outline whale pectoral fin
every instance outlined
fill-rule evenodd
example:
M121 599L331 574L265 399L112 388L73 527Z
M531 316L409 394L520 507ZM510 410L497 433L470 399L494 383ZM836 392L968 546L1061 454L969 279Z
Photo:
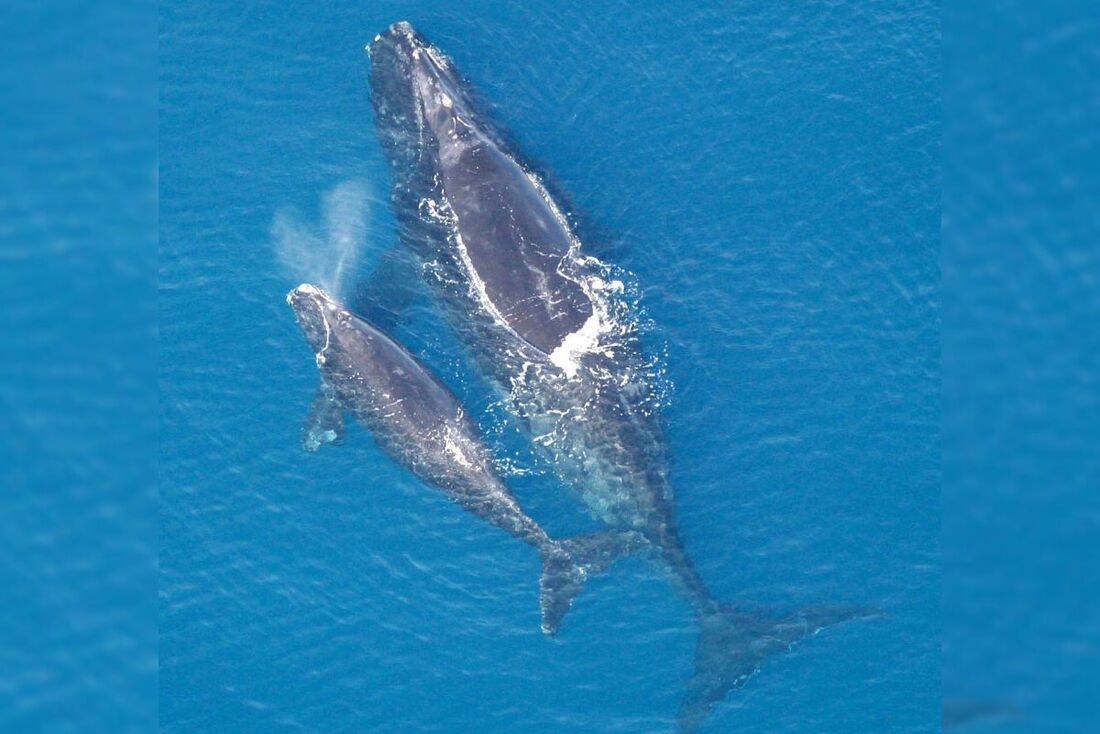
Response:
M343 409L330 386L322 380L312 404L311 408L303 427L302 446L307 451L315 451L326 443L336 443L342 440L344 433Z

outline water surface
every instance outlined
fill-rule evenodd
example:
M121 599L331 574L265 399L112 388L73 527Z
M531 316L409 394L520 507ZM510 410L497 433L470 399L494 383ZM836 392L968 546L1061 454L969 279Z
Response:
M226 6L204 1L163 5L161 34L161 723L167 731L671 732L683 684L690 673L696 633L688 606L640 559L592 581L554 640L539 634L535 554L428 491L353 427L344 445L306 456L299 447L299 431L315 387L316 369L282 296L304 275L279 243L353 241L348 279L368 273L396 240L388 204L388 170L374 137L363 46L393 20L408 19L457 61L533 164L566 199L587 249L631 272L651 326L646 343L664 359L669 395L666 410L682 536L706 580L727 599L791 607L824 602L877 602L889 616L829 630L773 663L714 712L704 732L933 731L939 722L938 9L921 3L806 8L760 3L675 8L652 2L625 4L557 3L536 9L495 2L439 7L426 3ZM520 470L511 483L533 516L556 534L594 526L534 460L474 373L426 294L412 286L413 309L398 331L471 407L501 454Z

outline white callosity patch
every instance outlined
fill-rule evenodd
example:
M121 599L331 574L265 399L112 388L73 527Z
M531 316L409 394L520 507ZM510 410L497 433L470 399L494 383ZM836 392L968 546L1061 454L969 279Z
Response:
M288 294L287 303L293 305L293 299L295 295L301 296L303 295L315 299L318 303L318 311L325 330L325 342L321 349L315 353L315 361L319 368L326 362L326 354L331 342L331 329L325 309L332 300L324 290L308 283L303 283Z
M325 328L325 342L323 346L315 355L315 360L318 367L321 367L326 361L326 353L330 345L331 335L331 330L327 318L322 311L322 322Z
M439 69L449 71L453 74L453 69L448 59L438 49L433 46L427 46L425 49L426 53Z

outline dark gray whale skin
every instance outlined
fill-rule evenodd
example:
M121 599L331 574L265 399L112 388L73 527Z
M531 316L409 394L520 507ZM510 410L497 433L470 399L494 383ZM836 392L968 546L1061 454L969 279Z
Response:
M642 366L641 354L627 347L612 355L588 355L587 369L570 377L553 358L567 337L578 332L596 313L592 295L585 290L586 262L569 254L576 244L566 222L545 191L476 112L467 89L445 59L406 23L397 23L370 44L372 93L380 139L394 166L393 201L403 241L424 259L430 282L447 307L445 311L472 354L522 416L531 434L544 437L568 420L568 446L556 442L553 460L560 469L580 471L586 481L576 489L589 510L610 524L642 530L661 547L675 547L662 426L645 402L652 397L644 382L616 387L592 376L597 370L617 374ZM696 598L706 595L686 556L675 564Z
M320 288L304 283L286 296L314 353L323 384L311 412L310 423L338 420L346 411L371 432L379 446L392 458L470 512L537 549L545 564L540 584L543 631L554 633L588 574L604 569L620 555L643 545L639 536L620 532L606 532L557 540L550 538L543 528L527 515L494 470L492 458L476 428L450 390L400 344L338 303ZM306 432L306 449L313 449L340 434L335 426L329 434L323 429L317 433Z
M426 43L406 24L397 23L371 44L373 98L380 126L396 134L382 140L401 167L410 172L420 167L446 195L448 212L421 212L433 216L448 216L453 224L454 258L479 278L477 293L482 305L492 312L513 334L548 355L570 334L576 332L592 316L592 305L575 277L566 272L567 256L574 243L551 199L507 150L491 130L478 124L475 109L459 79L438 51ZM402 192L399 209L430 207L432 198L421 199L415 187ZM435 140L430 161L420 156L424 148L403 138L409 129L417 129L419 141Z
M635 335L622 332L571 360L562 343L602 316L599 290L608 288L592 259L584 257L566 219L550 195L479 108L473 93L448 60L406 22L392 25L369 44L371 93L379 142L390 160L393 179L392 200L402 242L422 259L425 272L453 326L475 360L561 476L591 513L614 527L641 532L692 605L700 626L696 669L679 713L680 731L694 731L715 704L748 679L763 660L827 626L875 612L859 608L806 609L790 613L757 612L721 603L712 595L683 548L676 529L666 443L660 412Z

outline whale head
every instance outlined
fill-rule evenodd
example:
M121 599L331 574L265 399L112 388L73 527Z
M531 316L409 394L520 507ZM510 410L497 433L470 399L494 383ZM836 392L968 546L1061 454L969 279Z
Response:
M416 131L422 135L426 133L441 143L460 139L469 134L472 116L464 85L449 60L408 23L403 21L392 25L376 37L367 47L371 61L370 81L372 101L380 131L389 131L390 136L397 137Z
M289 292L286 298L287 302L295 312L300 328L321 362L332 340L332 328L336 321L335 317L343 310L322 288L309 284L302 284Z

